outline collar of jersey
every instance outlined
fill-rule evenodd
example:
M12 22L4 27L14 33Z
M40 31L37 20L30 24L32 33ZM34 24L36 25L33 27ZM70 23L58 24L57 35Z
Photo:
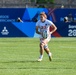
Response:
M43 21L44 22L40 21L43 23L47 20Z

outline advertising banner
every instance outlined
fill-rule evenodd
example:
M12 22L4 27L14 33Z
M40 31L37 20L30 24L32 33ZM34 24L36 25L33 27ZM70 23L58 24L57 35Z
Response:
M0 25L0 37L39 37L38 33L37 35L35 31L36 23L32 22L26 22L22 23L14 22L5 22L7 23L1 22ZM66 23L62 22L64 23L60 22L56 22L55 24L57 27L58 28L56 32L52 34L52 37L76 37L76 23ZM51 29L50 28L50 30L51 30Z
M39 37L38 33L37 35L35 31L36 23L40 18L39 16L40 12L45 12L47 16L47 20L48 18L49 20L54 22L54 23L57 27L57 31L51 35L53 36L51 37L76 37L76 9L55 9L47 8L49 9L45 8L0 8L0 37ZM71 14L73 18L73 22L66 22L64 21L64 17L68 17L68 15L69 15ZM18 19L19 18L24 22L18 22L17 18ZM51 28L50 29L51 31Z

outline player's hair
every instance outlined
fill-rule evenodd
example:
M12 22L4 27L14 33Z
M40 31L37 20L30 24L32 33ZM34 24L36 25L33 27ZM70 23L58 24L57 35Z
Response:
M47 14L46 16L45 12L41 12L40 15L42 15L46 18L47 18Z

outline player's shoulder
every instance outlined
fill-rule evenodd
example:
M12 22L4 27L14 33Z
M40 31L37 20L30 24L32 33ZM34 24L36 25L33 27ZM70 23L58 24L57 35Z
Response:
M40 21L39 19L36 23L36 26L39 26L41 22Z
M46 22L49 24L53 24L53 22L47 19L46 18Z
M46 22L53 22L51 21L47 19L46 18Z
M38 20L37 23L40 23L42 21Z

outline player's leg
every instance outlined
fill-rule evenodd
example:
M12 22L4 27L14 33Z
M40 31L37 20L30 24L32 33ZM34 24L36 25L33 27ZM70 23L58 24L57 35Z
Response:
M45 45L44 48L45 51L48 55L50 62L52 59L52 54L49 49L47 45Z
M42 61L44 52L44 44L41 40L40 45L40 56L38 60L38 61Z
M44 43L45 41L44 49L47 54L48 54L50 62L52 59L52 54L49 49L48 46L48 41L49 43L50 39L45 39Z

